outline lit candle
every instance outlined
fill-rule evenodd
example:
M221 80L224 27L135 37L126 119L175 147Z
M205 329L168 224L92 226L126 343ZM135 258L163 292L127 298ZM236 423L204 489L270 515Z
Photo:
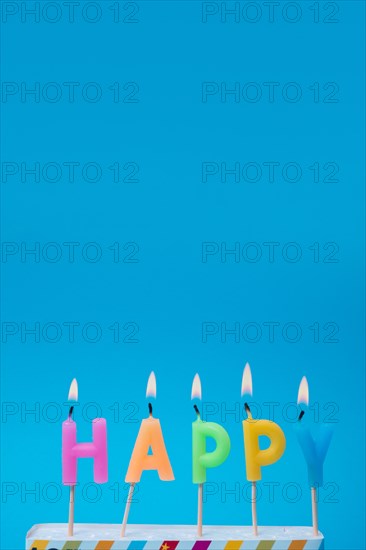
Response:
M268 420L258 420L253 418L248 404L245 402L245 408L247 415L247 419L242 422L244 437L246 472L247 479L252 482L252 517L253 531L255 536L258 536L256 501L256 482L261 479L261 467L272 464L279 460L283 454L286 446L286 441L284 433L278 424ZM241 396L248 395L252 396L252 377L249 364L247 363L244 369L242 380L242 385ZM260 436L267 436L270 441L270 446L263 450L260 449L259 440Z
M121 532L121 536L124 537L135 484L140 481L142 472L146 470L156 470L161 480L166 481L170 481L174 480L174 475L166 449L162 431L159 419L153 417L153 412L151 403L148 404L149 414L148 418L142 420L140 428L131 457L125 481L130 484L130 487L125 509ZM156 379L153 371L150 375L147 386L146 397L156 397ZM151 454L148 453L151 448Z
M317 488L323 485L323 465L326 457L333 433L332 428L328 425L322 424L319 429L316 440L313 438L309 427L305 426L302 420L306 410L302 409L299 415L298 422L296 426L296 435L306 461L308 469L308 479L311 490L312 504L312 518L314 535L318 535L318 519L317 496ZM308 406L309 402L309 389L306 377L304 376L300 383L297 403Z
M77 462L78 458L94 458L94 482L99 483L104 483L108 481L107 441L106 420L101 418L94 419L92 425L93 441L88 443L77 443L77 427L72 417L73 410L74 406L70 406L68 419L62 423L62 481L64 485L70 486L69 512L68 535L73 535L74 519L74 508L75 486L77 482ZM75 378L71 384L68 399L71 401L77 401L78 397L78 386Z
M218 424L213 422L206 422L202 421L198 407L194 405L197 416L196 421L192 423L192 461L193 483L198 484L198 503L197 532L198 536L202 536L202 520L203 484L206 480L206 474L207 468L213 468L222 464L228 456L230 451L230 439L228 434L224 428ZM201 382L198 374L196 374L193 381L192 388L191 399L202 399ZM214 438L217 447L211 452L206 452L206 442L208 437Z

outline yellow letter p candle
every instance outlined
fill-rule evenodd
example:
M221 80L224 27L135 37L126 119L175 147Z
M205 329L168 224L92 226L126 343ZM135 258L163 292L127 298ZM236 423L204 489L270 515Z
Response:
M269 465L274 463L280 459L284 452L286 444L285 436L281 428L275 423L268 420L258 420L248 417L248 419L243 421L246 469L246 476L249 481L257 481L261 479L261 467ZM270 440L270 446L264 450L260 450L259 441L260 436L267 436Z
M285 436L281 428L274 422L267 420L259 420L253 419L248 405L245 403L245 408L248 415L247 419L243 421L244 444L245 448L246 474L248 480L254 482L261 479L261 467L272 464L279 460L283 454L286 446L286 441ZM249 364L247 363L244 370L242 384L242 396L246 394L252 395L252 378ZM265 436L269 438L271 444L265 450L260 450L259 440L260 436Z
M280 427L276 424L267 420L256 420L252 418L251 412L248 404L245 402L245 407L248 417L243 423L246 470L247 479L252 482L252 517L253 533L256 537L258 534L256 501L257 501L256 482L261 479L261 467L271 464L280 459L285 449L286 443L284 434ZM247 363L243 372L241 394L242 398L245 394L252 396L252 377L249 364ZM259 440L260 436L267 436L271 442L268 448L263 450L260 449Z

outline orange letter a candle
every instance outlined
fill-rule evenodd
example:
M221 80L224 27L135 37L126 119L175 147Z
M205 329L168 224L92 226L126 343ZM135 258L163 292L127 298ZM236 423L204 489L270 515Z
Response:
M132 454L125 480L128 483L135 483L140 481L143 470L157 470L159 476L161 480L168 481L174 480L174 476L164 442L160 421L152 416L152 408L150 416L142 421ZM148 454L150 447L153 454Z
M132 454L126 476L125 481L130 484L130 488L122 524L121 537L125 536L130 507L132 500L135 484L139 482L143 471L148 470L156 470L161 480L166 481L171 481L175 479L166 449L162 432L159 420L153 417L152 412L152 406L149 402L149 417L142 421ZM156 397L156 381L154 372L151 372L147 386L146 397ZM151 454L148 453L151 447Z
M146 470L157 470L159 476L161 480L168 481L174 480L174 476L165 445L160 422L158 419L153 417L151 404L149 402L149 417L142 421L132 454L125 480L128 483L133 484L139 482L143 471ZM156 380L154 372L151 372L147 386L146 397L156 397ZM151 447L151 454L148 453Z

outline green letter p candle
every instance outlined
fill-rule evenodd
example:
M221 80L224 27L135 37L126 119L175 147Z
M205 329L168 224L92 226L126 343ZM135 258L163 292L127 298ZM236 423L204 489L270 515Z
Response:
M193 454L192 460L193 474L193 483L201 484L206 482L206 469L216 467L222 464L228 456L230 451L230 439L228 434L224 428L218 424L213 422L203 422L199 416L192 424L192 432ZM216 441L216 448L211 452L206 452L206 441L209 436Z

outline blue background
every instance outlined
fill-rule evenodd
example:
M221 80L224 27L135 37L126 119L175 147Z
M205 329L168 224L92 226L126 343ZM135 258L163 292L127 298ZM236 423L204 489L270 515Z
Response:
M320 22L315 24L310 2L296 2L303 12L298 22L291 23L282 15L283 1L272 23L262 2L256 2L263 14L256 23L220 19L220 12L202 23L202 2L138 2L137 23L113 22L112 2L101 2L102 18L94 24L82 19L77 8L74 23L68 22L64 7L59 23L12 16L3 24L2 81L54 83L97 81L104 91L100 102L86 102L78 91L72 104L64 94L58 102L20 98L20 93L3 99L3 163L94 162L103 167L103 178L92 184L78 175L71 184L65 171L56 183L13 175L3 182L2 241L27 244L57 242L64 252L59 262L3 255L3 338L11 322L19 331L3 343L2 401L14 403L14 414L2 416L2 473L3 491L1 549L23 548L26 531L35 523L67 521L67 490L58 498L48 484L60 483L61 424L71 378L79 380L80 406L75 415L81 440L90 438L90 426L80 410L87 403L98 402L109 425L109 481L95 504L77 494L76 522L121 522L126 494L123 481L138 428L138 422L145 414L145 386L150 370L156 370L158 388L156 407L177 481L161 483L155 474L145 474L130 516L130 522L194 523L196 511L196 489L191 483L191 380L199 370L206 402L217 403L209 419L222 423L231 435L232 452L224 465L208 474L218 491L205 503L205 523L250 524L250 502L225 495L221 485L246 487L240 414L225 417L225 408L239 407L242 369L247 360L252 364L255 400L262 405L262 416L269 416L264 402L278 402L275 418L287 435L287 450L280 462L263 470L263 483L278 482L273 505L265 489L258 505L259 524L311 524L311 511L305 464L290 424L281 414L282 406L295 400L301 375L308 375L312 403L319 403L321 422L334 410L334 436L325 465L325 487L320 492L320 525L330 549L364 549L364 326L363 255L364 193L363 186L364 118L363 98L364 2L337 2L336 23L323 21L332 9L319 2ZM202 183L202 162L267 162L298 162L304 171L299 182L288 183L279 174L271 184L264 173L259 182L221 182L218 175ZM202 102L202 82L258 82L264 95L258 102L220 100L219 93ZM256 263L217 254L202 262L202 242L258 243L264 256ZM51 336L21 340L22 325L71 322L81 323L71 343L65 328L58 342L50 343ZM220 322L232 327L234 323L258 322L263 331L257 342L221 336ZM114 184L109 166L115 162L139 164L138 182ZM115 82L138 82L137 103L114 103L109 87ZM335 162L339 166L338 181L315 183L309 165ZM139 247L135 263L114 262L110 245L135 241ZM131 331L124 323L137 323L136 342L114 342L110 326L120 322L122 339ZM79 250L87 242L97 242L103 252L99 262L85 261ZM286 82L297 82L302 91L301 101L290 103L280 93ZM291 264L280 252L287 242L298 242L303 258ZM303 331L299 341L291 344L281 333L287 322L297 322ZM95 344L82 337L81 327L91 321L103 332ZM90 460L78 466L81 486L93 480ZM303 491L295 504L282 495L290 481ZM337 102L324 103L326 82L338 83ZM74 263L68 260L63 242L81 242ZM54 422L47 421L45 408L51 401L63 409ZM280 242L274 261L269 262L263 242ZM326 262L324 244L337 243L336 262ZM325 342L328 321L338 325L337 342ZM280 82L273 102L268 101L264 81ZM217 323L218 333L202 340L204 322ZM271 343L264 322L281 323ZM40 406L40 418L21 415L20 410ZM311 246L320 242L320 261L315 263ZM320 83L320 99L317 103L309 86ZM310 325L320 325L320 342L315 342ZM40 498L25 493L39 482ZM134 9L120 2L122 17ZM120 418L114 416L119 402ZM7 495L10 486L17 494Z

